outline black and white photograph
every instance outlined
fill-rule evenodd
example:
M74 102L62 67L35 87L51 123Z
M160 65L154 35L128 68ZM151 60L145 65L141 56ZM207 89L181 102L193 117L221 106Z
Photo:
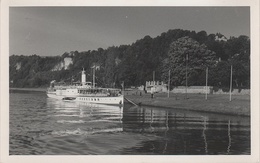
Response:
M252 16L260 11L256 6L259 2L253 1L246 6L246 3L229 5L147 5L99 5L8 5L4 8L7 16L0 19L9 18L2 30L7 28L8 32L1 36L1 49L6 49L5 54L1 54L1 143L2 163L19 162L22 155L29 163L31 157L39 162L50 162L50 157L56 157L55 162L65 158L64 162L78 162L70 157L80 157L80 162L87 162L90 155L93 162L110 162L121 161L152 162L196 162L215 161L223 158L222 162L259 162L259 156L259 131L259 46L254 43L259 43L259 22ZM143 160L139 157L149 157Z

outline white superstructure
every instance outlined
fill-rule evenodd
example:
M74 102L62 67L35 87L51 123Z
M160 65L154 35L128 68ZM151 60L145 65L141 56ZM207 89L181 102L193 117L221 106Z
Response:
M92 82L86 82L86 75L84 69L83 69L81 77L81 83L77 83L75 82L69 85L67 85L64 83L57 83L53 80L50 84L50 88L48 88L47 92L47 96L51 98L53 98L68 101L79 101L91 103L108 104L118 105L122 105L124 102L124 97L121 93L121 89L103 88L94 88L91 83Z

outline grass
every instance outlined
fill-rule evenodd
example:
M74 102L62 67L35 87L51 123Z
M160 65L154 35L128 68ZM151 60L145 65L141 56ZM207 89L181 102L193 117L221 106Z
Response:
M158 93L154 95L154 98L151 98L151 94L144 94L143 92L140 97L140 92L134 93L136 92L126 92L125 97L130 100L137 104L141 105L161 107L172 108L176 108L188 110L192 110L205 112L209 112L225 114L240 115L246 116L250 116L250 95L232 95L232 101L229 100L229 95L227 94L220 95L216 94L212 94L208 95L207 101L205 98L205 94L187 94L187 100L185 94L178 94L170 93L169 99L167 93Z

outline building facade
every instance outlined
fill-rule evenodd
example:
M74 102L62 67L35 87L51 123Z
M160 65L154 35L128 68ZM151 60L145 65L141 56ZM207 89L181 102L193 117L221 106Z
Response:
M159 82L161 81L146 81L145 87L145 91L148 93L156 93L163 92L167 92L167 87L166 83L165 85L163 81Z

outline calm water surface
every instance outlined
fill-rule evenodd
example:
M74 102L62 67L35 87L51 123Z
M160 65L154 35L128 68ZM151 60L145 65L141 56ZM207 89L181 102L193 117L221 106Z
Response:
M126 105L122 107L101 105L84 103L66 102L48 98L44 92L16 91L10 91L10 155L208 155L250 155L250 117L228 116L214 114L210 114L171 109L140 107L134 107L130 105Z

